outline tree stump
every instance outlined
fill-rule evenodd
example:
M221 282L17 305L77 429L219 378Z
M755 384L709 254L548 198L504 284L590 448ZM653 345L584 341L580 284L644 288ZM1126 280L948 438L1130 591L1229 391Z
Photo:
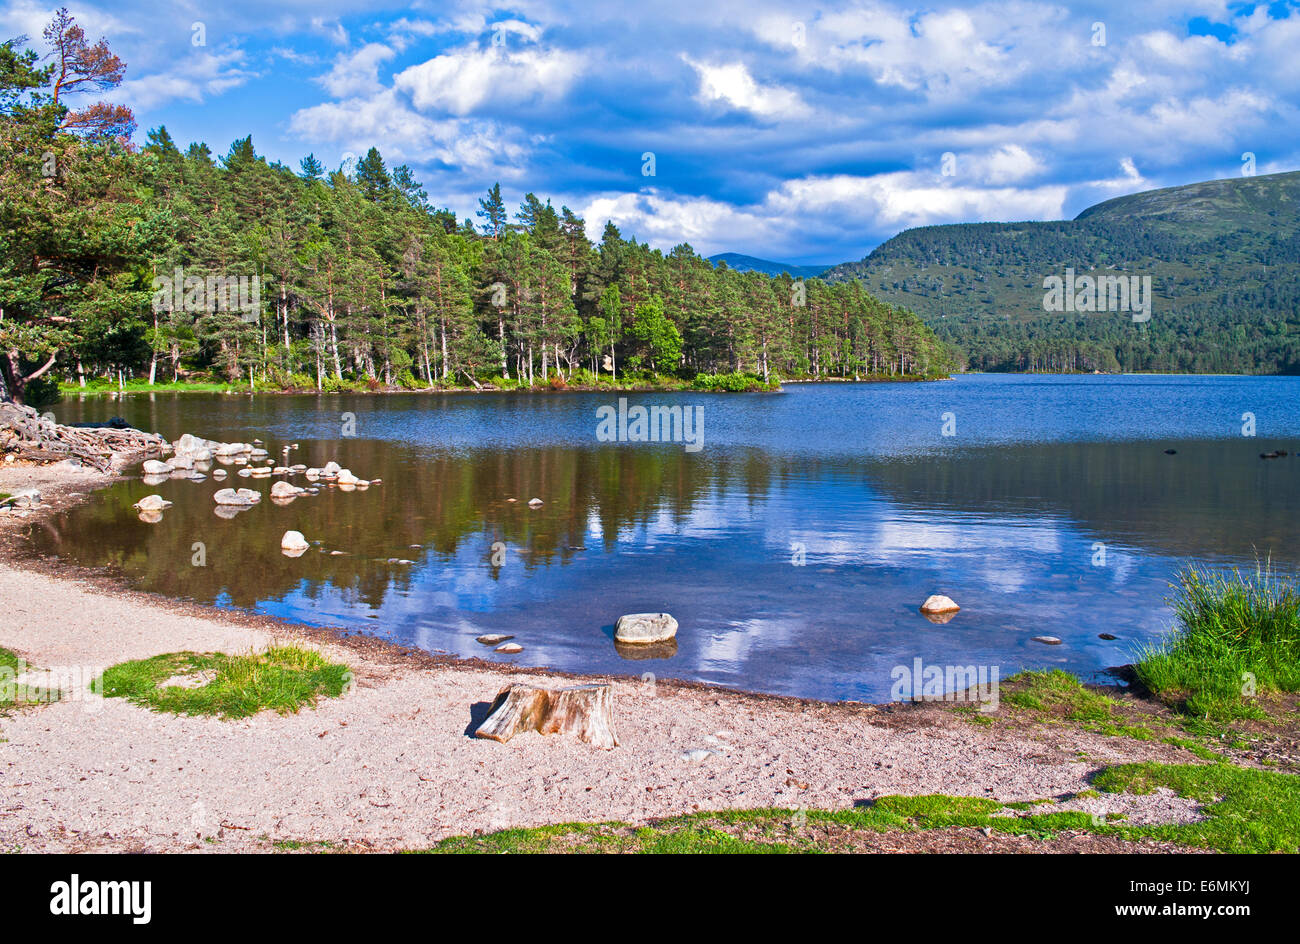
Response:
M500 691L490 707L488 716L475 731L476 737L506 742L521 731L534 730L542 734L574 734L581 740L603 749L609 749L619 745L612 723L612 691L607 684L591 684L555 689L548 689L519 684L511 684Z

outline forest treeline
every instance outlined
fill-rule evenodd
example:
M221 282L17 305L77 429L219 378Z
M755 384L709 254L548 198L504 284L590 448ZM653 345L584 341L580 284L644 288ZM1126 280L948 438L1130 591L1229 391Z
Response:
M103 102L75 112L66 105L70 93L114 88L126 69L103 40L94 45L63 10L44 33L51 54L41 59L21 37L0 46L0 111L7 160L0 172L0 377L6 395L30 401L47 396L55 382L215 380L274 389L551 385L641 381L740 390L793 377L937 376L954 368L952 353L914 313L876 299L857 283L837 285L717 268L684 243L664 254L607 224L594 245L582 217L529 193L517 209L508 207L497 184L489 189L470 220L432 202L408 166L389 167L377 149L331 173L310 153L295 169L259 156L249 136L218 157L202 142L180 149L163 126L150 131L142 148L128 143L135 122L129 110Z

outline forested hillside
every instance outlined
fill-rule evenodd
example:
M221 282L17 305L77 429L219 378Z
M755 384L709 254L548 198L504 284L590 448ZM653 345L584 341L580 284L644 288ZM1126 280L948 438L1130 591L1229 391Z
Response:
M1093 206L1072 221L949 225L909 229L883 244L861 261L836 267L824 275L829 280L860 279L869 291L919 312L940 335L963 349L975 369L1291 373L1300 372L1300 172L1215 181L1131 195ZM1137 324L1124 312L1047 312L1043 306L1045 277L1063 274L1068 266L1082 273L1151 276L1154 296L1151 320Z
M71 91L115 88L126 67L102 42L93 46L64 12L45 33L53 57L43 62L21 37L0 46L0 112L6 159L0 167L0 376L6 395L31 401L48 396L53 382L220 380L260 388L319 389L592 383L641 378L729 389L790 376L932 376L950 369L950 352L914 314L871 297L856 282L831 286L714 266L684 243L665 255L606 225L598 245L588 240L585 220L530 193L512 215L496 185L480 201L473 220L432 203L408 166L389 168L375 148L354 166L329 172L310 154L295 169L263 159L246 137L217 157L201 142L181 149L161 126L137 149L128 142L135 120L125 108L103 104L75 112L65 102Z

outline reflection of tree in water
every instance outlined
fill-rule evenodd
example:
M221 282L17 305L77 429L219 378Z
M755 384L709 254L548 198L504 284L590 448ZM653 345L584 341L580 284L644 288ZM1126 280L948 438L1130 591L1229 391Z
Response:
M1265 442L1246 439L1178 443L1176 455L1166 455L1161 442L1067 443L1048 445L990 447L965 450L951 457L870 463L866 472L874 485L895 502L921 510L939 508L972 513L1022 515L1031 517L1064 516L1099 541L1125 543L1174 557L1262 559L1270 555L1276 563L1293 566L1300 561L1300 549L1288 535L1300 518L1300 459L1260 460Z
M110 567L141 588L207 602L222 598L242 607L295 591L314 599L329 583L351 601L378 607L391 586L408 589L413 565L390 563L390 559L431 560L448 560L471 541L481 545L484 566L492 574L491 545L499 540L509 546L508 558L529 569L563 565L583 551L595 528L606 552L612 549L621 533L650 524L665 515L678 524L686 523L701 498L742 484L752 500L767 493L775 465L757 453L708 458L687 454L678 446L494 450L428 457L393 445L346 443L329 445L329 454L361 475L383 479L368 490L345 493L333 490L280 507L266 501L228 521L216 517L211 495L223 483L174 481L151 487L135 480L120 482L32 530L33 549L88 566ZM291 528L343 556L312 551L294 560L279 554L280 536ZM175 503L155 525L138 521L129 506L154 491ZM191 566L194 542L205 544L207 567ZM268 492L268 481L238 483ZM545 502L539 509L528 506L534 496Z

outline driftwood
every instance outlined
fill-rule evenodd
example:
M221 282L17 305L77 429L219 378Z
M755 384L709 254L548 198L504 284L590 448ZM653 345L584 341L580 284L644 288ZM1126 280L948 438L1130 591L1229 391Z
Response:
M548 689L513 683L501 690L492 704L488 716L475 731L476 737L505 742L521 731L535 730L543 734L563 733L575 735L581 740L603 749L617 747L619 742L614 732L612 718L612 690L606 684L592 684L556 689Z
M101 472L109 472L145 458L163 454L169 445L161 436L136 430L117 420L98 426L71 426L58 424L48 417L44 419L35 409L4 400L0 405L0 452L28 461L49 462L74 459Z

